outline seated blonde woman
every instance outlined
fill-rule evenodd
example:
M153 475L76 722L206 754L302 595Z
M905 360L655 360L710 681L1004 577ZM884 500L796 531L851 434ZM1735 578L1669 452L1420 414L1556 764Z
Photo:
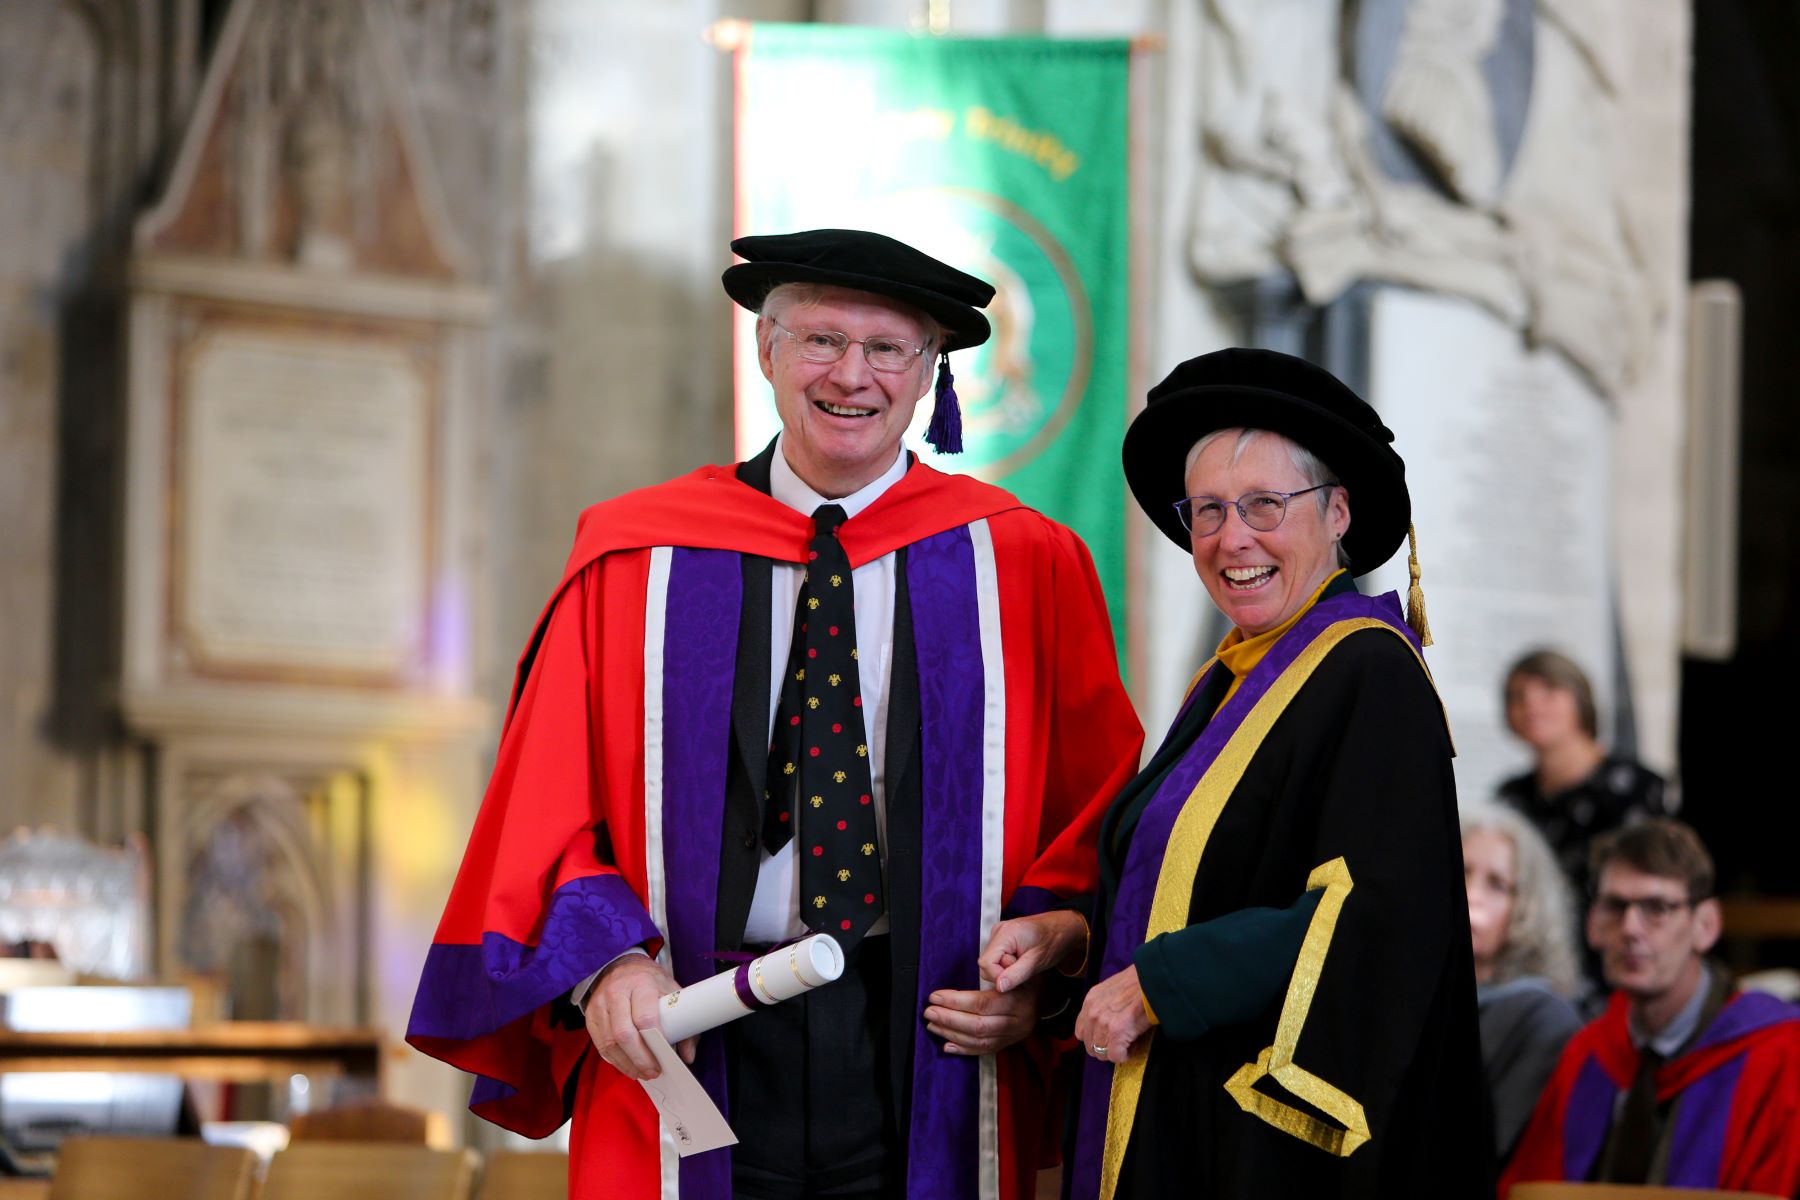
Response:
M1493 1099L1497 1150L1503 1162L1510 1155L1566 1043L1582 1023L1571 1001L1580 985L1570 888L1543 836L1519 812L1500 804L1476 803L1464 806L1461 815L1465 877L1474 959L1483 1063Z

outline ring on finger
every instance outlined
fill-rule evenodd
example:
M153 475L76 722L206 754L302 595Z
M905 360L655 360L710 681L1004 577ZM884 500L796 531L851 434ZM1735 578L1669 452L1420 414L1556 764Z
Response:
M1109 1046L1092 1043L1090 1047L1093 1054L1096 1058L1105 1058L1109 1051Z

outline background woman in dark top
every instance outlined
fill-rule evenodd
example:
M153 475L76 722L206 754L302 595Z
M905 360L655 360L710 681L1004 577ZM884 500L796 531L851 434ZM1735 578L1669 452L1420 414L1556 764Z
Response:
M1606 753L1597 739L1597 709L1589 679L1570 658L1548 649L1535 651L1520 659L1508 672L1504 692L1506 719L1511 731L1531 748L1537 760L1532 770L1502 783L1498 795L1525 814L1544 834L1579 897L1585 897L1591 889L1586 855L1592 838L1630 822L1669 813L1664 779L1630 758Z

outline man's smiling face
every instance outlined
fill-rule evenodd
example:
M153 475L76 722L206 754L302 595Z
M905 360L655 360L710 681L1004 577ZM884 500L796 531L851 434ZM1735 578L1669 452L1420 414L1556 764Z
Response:
M934 328L922 314L908 305L869 293L827 288L815 303L785 305L781 311L765 312L759 322L760 366L771 384L784 431L783 451L796 474L822 495L834 498L850 494L878 477L894 462L903 433L911 422L916 405L929 386L933 354L924 352L910 369L898 372L875 371L866 362L863 345L851 344L835 363L813 363L800 358L794 339L770 324L772 319L796 335L809 330L836 331L856 340L887 337L929 346Z

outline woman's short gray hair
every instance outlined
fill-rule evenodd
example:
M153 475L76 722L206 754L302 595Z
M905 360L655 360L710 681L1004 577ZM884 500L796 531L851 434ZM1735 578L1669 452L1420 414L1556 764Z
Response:
M1513 846L1515 889L1508 925L1496 960L1492 982L1501 983L1525 976L1541 976L1559 993L1572 996L1579 985L1579 970L1573 935L1574 913L1572 889L1544 836L1519 811L1498 802L1478 801L1465 804L1460 811L1461 836L1465 840L1476 833L1489 832L1505 838Z
M1258 428L1245 427L1215 430L1198 440L1190 449L1184 462L1183 483L1201 454L1212 444L1234 434L1236 439L1229 462L1235 465L1249 446L1263 436L1272 437L1281 444L1290 461L1309 486L1322 489L1313 493L1322 517L1328 511L1331 491L1322 485L1337 483L1335 472L1307 448L1277 432ZM1337 566L1347 569L1352 563L1340 540L1336 546Z

